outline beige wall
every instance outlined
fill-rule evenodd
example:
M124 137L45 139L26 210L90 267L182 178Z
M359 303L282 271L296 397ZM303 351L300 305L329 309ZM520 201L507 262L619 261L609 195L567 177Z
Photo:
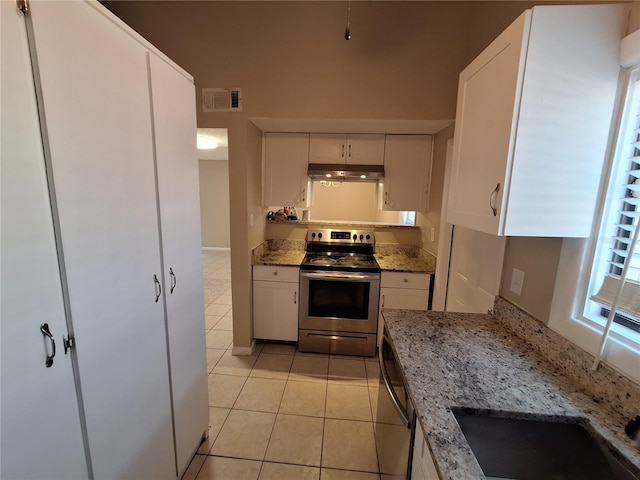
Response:
M202 241L202 247L213 247L230 248L229 198L229 170L228 161L221 161L199 160L199 168Z
M562 238L546 238L510 237L507 241L500 294L503 297L520 306L538 319L548 322L562 243ZM517 295L510 290L513 268L526 272L521 295Z
M640 29L640 1L634 1L632 5L631 15L630 16L629 27L627 33L629 34L635 31Z
M260 132L247 120L252 116L335 119L438 120L455 118L458 73L531 3L527 2L384 2L353 2L351 6L351 42L344 41L346 6L344 2L296 2L115 1L103 3L117 15L194 76L198 97L202 87L243 87L243 112L225 113L202 113L198 106L198 126L227 128L229 137L230 224L234 325L234 346L242 348L251 344L251 248L264 240L264 210L260 202L261 150ZM432 224L437 219L426 216ZM432 189L442 188L433 182Z

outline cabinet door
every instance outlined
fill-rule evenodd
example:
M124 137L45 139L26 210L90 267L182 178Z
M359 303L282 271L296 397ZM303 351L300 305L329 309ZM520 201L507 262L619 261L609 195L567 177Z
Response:
M350 134L347 136L346 159L346 163L350 164L365 165L383 165L385 152L385 136L374 134Z
M453 155L453 164L447 216L447 222L497 235L508 187L505 183L509 177L510 161L515 131L512 127L517 121L517 108L516 99L519 94L526 50L523 46L529 27L529 13L522 16L507 29L460 74Z
M401 211L419 211L426 212L428 208L429 190L432 158L431 160L432 140L431 136L423 135L387 135L385 142L385 157L384 161L385 171L382 205L382 210Z
M309 134L275 133L266 133L265 138L265 163L264 186L264 206L305 206L307 201L308 178Z
M157 301L154 275L160 277L159 233L151 123L150 94L145 49L97 4L78 2L31 2L31 9L44 101L52 168L76 346L89 449L95 478L172 479L176 478L163 302Z
M346 164L347 140L345 134L323 134L311 133L309 136L309 163L332 164Z
M0 336L1 391L0 430L2 449L0 459L0 477L10 479L79 479L88 477L71 356L63 353L62 336L67 334L67 330L41 136L24 18L17 14L15 2L0 2L1 89L0 93L2 134L0 153L2 159L1 192L1 265ZM57 351L50 369L45 366L47 351L51 354L50 343L41 335L40 326L47 323L56 343Z
M185 471L208 425L208 396L203 295L202 258L200 243L200 226L198 164L195 142L196 132L195 91L192 80L157 56L150 53L150 64L160 219L162 236L162 251L171 380L173 416L178 472L179 476Z
M421 426L417 423L415 431L411 480L439 480L439 476L432 457L431 452L424 436Z
M286 341L298 341L298 283L254 281L253 288L254 338Z

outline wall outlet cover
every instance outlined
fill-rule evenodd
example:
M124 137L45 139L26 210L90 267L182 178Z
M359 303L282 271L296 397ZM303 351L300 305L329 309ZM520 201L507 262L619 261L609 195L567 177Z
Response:
M514 268L512 272L511 282L510 287L510 291L514 293L519 296L522 294L524 279L525 275L524 271Z

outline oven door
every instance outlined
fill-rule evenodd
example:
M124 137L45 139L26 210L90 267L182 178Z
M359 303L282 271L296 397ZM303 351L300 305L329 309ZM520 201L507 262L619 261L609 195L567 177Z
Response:
M366 273L315 271L304 271L300 271L300 328L304 329L340 332L377 333L377 324L380 277L380 273Z

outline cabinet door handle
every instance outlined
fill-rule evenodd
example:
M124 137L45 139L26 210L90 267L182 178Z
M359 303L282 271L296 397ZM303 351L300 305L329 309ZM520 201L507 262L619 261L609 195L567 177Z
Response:
M161 285L156 275L154 274L153 278L154 280L156 296L155 299L155 303L157 303L162 292Z
M497 197L497 195L500 189L500 183L498 183L494 190L492 192L490 196L490 200L489 204L492 211L494 217L497 216L497 210L495 206L495 202Z
M341 158L344 158L345 154L345 146L343 143L341 146Z
M302 191L302 202L306 202L305 201L306 188L303 188Z
M298 292L294 291L294 304L297 304L297 293Z
M348 157L351 158L351 152L352 146L350 143L348 146Z
M384 308L385 296L383 293L382 297L381 308Z
M177 284L177 279L175 274L172 269L172 267L170 267L169 271L171 279L170 295L171 294L172 294Z
M386 206L388 203L388 192L385 191L384 195L385 199L384 202Z
M48 338L51 344L51 354L49 355L47 350L45 346L45 351L46 357L45 364L46 368L50 368L53 364L54 359L56 351L55 341L51 333L47 322L40 325L40 330L42 334L45 338Z

